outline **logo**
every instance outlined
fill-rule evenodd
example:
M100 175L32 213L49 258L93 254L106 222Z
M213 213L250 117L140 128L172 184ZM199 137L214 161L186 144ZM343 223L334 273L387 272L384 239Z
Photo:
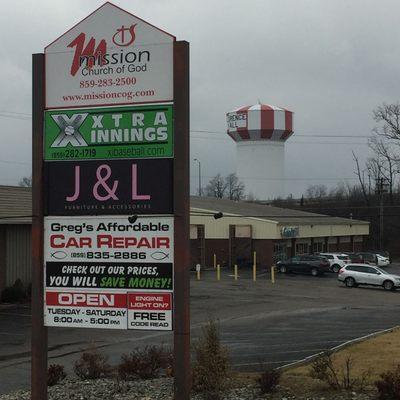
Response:
M149 58L150 56L148 51L143 52L139 52L139 55L132 53L128 53L128 59L125 54L117 53L107 54L107 43L105 39L101 39L96 47L96 39L92 36L86 44L86 34L82 32L66 47L75 48L73 59L70 71L71 75L75 76L81 67L91 69L95 66L102 66L110 64L116 64L122 62L130 63L142 57L142 53ZM128 28L123 25L117 29L115 33L112 37L112 42L117 46L122 47L126 47L134 43L136 36L135 29L138 24L133 24Z
M119 28L113 36L112 39L113 43L118 46L125 47L131 45L135 40L136 36L135 32L135 28L137 24L134 24L127 28L123 25Z
M54 141L51 146L53 148L60 148L65 147L70 144L74 147L78 147L87 146L87 143L79 131L79 127L83 124L89 113L80 113L78 114L74 114L70 117L65 114L60 114L52 115L52 117L55 122L60 129L60 133Z
M86 68L92 68L98 58L102 66L103 63L102 58L107 52L107 42L103 39L101 40L97 47L95 47L95 38L91 37L91 38L86 46L85 45L86 34L82 32L67 46L72 48L75 47L75 51L72 63L70 72L72 76L75 76L84 61L86 61Z
M291 238L297 237L299 234L299 227L291 227L287 226L281 228L281 235L282 237Z

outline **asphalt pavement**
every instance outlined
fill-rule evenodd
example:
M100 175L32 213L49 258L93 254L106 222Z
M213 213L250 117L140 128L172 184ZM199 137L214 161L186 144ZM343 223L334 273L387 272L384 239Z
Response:
M262 271L258 274L256 283L252 281L250 270L240 271L239 281L233 281L232 271L222 270L221 281L217 281L215 270L204 271L199 282L193 274L191 282L191 325L193 341L201 332L201 328L210 318L218 320L222 341L229 348L234 368L244 371L255 371L266 365L281 366L301 359L353 339L395 326L400 325L400 292L387 292L379 288L360 288L348 289L338 282L334 274L327 274L322 277L278 274L275 285L270 282L269 275ZM171 345L172 333L155 332L52 328L49 332L49 363L57 363L65 365L68 372L72 373L72 365L82 351L93 343L109 356L110 363L117 364L121 355L136 347L151 344ZM30 362L30 310L27 306L9 309L0 308L0 394L29 386ZM387 270L400 274L400 265L393 265Z

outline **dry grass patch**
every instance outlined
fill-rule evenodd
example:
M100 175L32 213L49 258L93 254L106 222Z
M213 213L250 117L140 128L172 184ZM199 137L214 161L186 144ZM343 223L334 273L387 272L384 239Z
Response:
M357 344L352 345L333 354L332 357L335 367L340 370L350 356L352 361L351 375L361 379L366 372L369 371L367 381L371 386L379 378L381 374L389 370L393 370L396 365L400 363L400 329L395 329L394 331L386 333ZM311 363L286 370L282 375L281 384L292 389L298 390L303 393L312 390L323 390L324 384L310 377L311 367Z

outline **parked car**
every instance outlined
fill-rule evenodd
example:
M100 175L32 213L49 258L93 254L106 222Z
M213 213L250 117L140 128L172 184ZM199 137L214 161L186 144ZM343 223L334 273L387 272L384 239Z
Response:
M389 258L386 257L379 254L376 254L377 260L377 266L380 267L384 267L390 265L390 261Z
M362 259L362 263L366 264L377 265L377 257L375 253L365 252L357 252L356 254L360 256Z
M338 273L341 268L352 261L350 259L347 254L339 253L319 253L319 255L325 257L329 262L331 271L335 273Z
M350 263L363 263L363 259L362 258L359 254L352 252L348 252L346 253L350 260Z
M382 286L386 290L393 290L400 287L400 276L387 273L387 272L377 267L372 266L368 264L349 264L340 269L338 276L338 280L344 283L346 286L351 288L360 285Z
M390 253L388 251L384 250L368 250L369 253L371 253L385 257L389 259L390 263L391 263L392 259L391 261Z
M279 262L277 264L279 272L284 273L303 273L310 274L314 276L317 276L330 271L330 263L325 257L313 255L299 255L289 259L285 261Z

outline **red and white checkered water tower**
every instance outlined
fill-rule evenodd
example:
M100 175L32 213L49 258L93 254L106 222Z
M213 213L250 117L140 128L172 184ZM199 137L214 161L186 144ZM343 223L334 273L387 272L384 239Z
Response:
M251 194L259 200L266 200L285 196L285 175L284 146L286 141L293 133L293 112L283 108L259 103L255 105L242 107L227 113L227 134L236 142L237 148L236 172L239 178L246 185L246 192Z

